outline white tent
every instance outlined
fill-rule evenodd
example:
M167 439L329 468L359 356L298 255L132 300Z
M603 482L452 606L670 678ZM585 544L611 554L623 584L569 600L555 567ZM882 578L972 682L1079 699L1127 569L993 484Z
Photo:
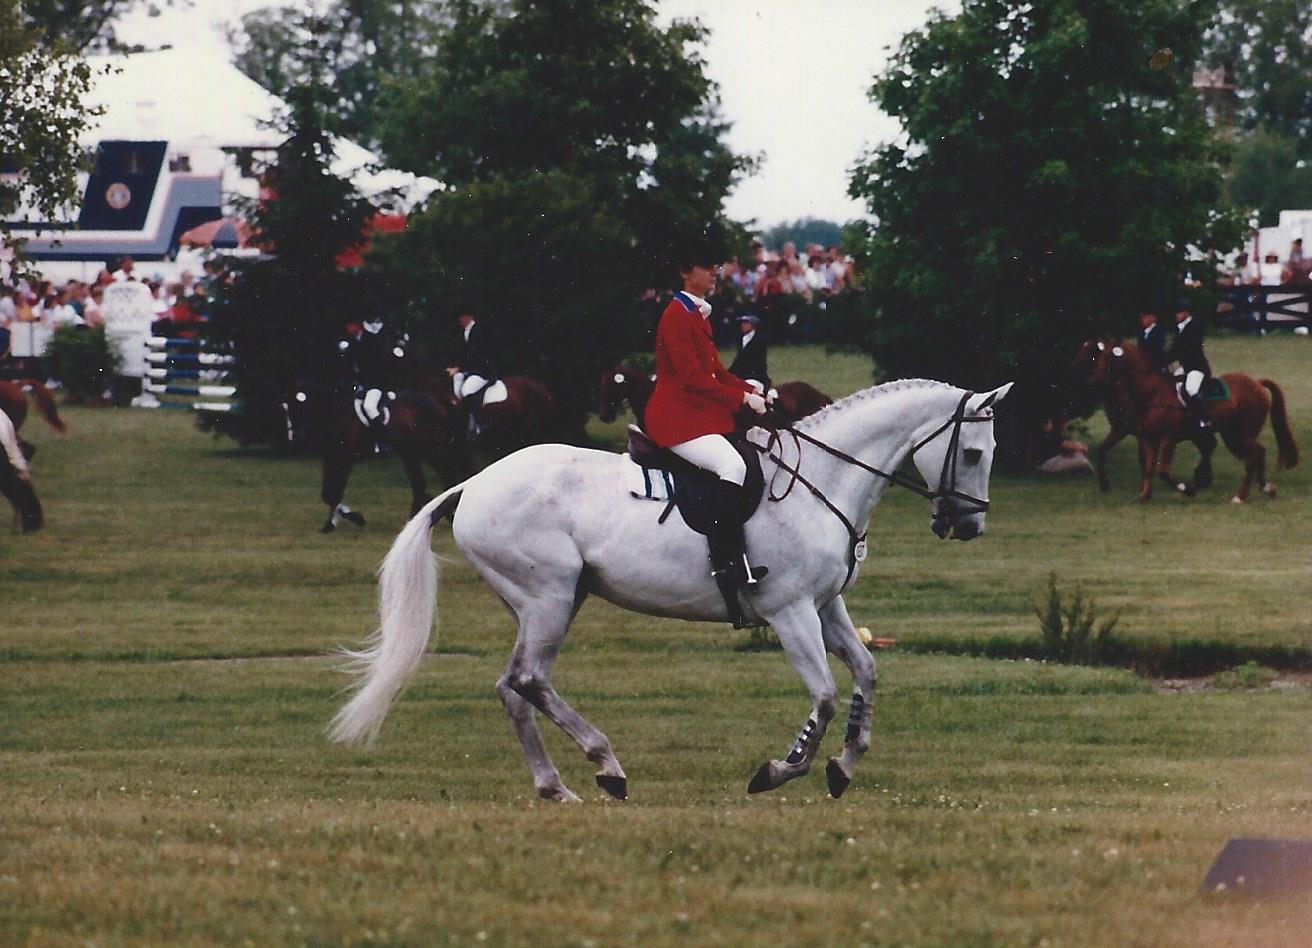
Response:
M161 140L170 142L170 151L202 154L213 149L274 148L282 137L266 124L286 106L210 47L198 46L87 59L94 73L94 86L87 101L105 109L87 133L85 144L93 149L100 140ZM351 180L367 199L395 189L400 192L397 210L407 210L441 186L433 179L382 168L379 158L355 143L338 138L332 171Z

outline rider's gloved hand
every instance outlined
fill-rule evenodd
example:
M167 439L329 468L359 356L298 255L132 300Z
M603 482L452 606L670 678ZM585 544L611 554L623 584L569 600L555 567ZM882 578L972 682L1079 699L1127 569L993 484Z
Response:
M765 395L765 390L764 385L759 381L748 379L747 384L751 385L756 394Z
M778 393L777 389L772 387L765 395L766 400L769 405L773 406L778 397Z
M754 392L744 393L743 400L743 404L758 414L763 414L767 411L765 399L761 395Z

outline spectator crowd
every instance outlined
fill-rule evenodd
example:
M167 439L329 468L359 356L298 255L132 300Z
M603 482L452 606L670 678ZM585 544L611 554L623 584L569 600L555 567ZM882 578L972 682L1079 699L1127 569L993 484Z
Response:
M20 324L35 323L55 329L66 326L94 328L105 325L104 298L106 288L114 283L137 282L150 291L155 324L172 332L194 335L197 323L204 320L211 285L219 266L208 262L200 278L183 269L176 280L168 281L159 273L148 276L140 274L131 256L123 256L111 266L102 268L92 283L71 279L61 284L46 280L31 282L25 279L0 280L0 359L9 353L12 330Z

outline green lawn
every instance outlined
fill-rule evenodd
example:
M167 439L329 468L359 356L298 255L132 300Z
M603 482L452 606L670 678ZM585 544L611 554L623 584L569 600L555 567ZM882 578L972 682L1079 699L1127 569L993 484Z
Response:
M1281 496L1237 507L1228 500L1240 466L1227 456L1211 493L1135 504L1134 447L1117 449L1111 494L1099 494L1090 477L995 477L988 535L967 545L935 540L924 500L893 490L877 512L870 561L849 599L854 619L901 644L881 654L874 748L842 801L828 800L820 772L759 798L743 791L757 763L782 753L806 713L806 693L780 653L741 651L746 632L633 616L596 601L583 608L558 667L559 690L610 735L631 779L628 803L601 800L584 758L549 726L545 737L568 783L589 801L575 808L539 804L492 686L514 637L507 615L439 529L436 547L445 557L440 648L390 714L379 749L367 754L327 744L321 735L346 683L326 654L372 628L374 569L404 520L409 495L394 459L357 469L347 499L371 518L368 527L321 537L316 463L274 458L199 434L182 413L68 409L69 438L28 423L49 528L31 537L0 531L0 854L0 946L790 945L1307 947L1312 914L1305 901L1255 906L1198 893L1207 866L1229 836L1312 836L1312 699L1303 677L1286 673L1276 687L1171 691L1129 672L923 653L1034 639L1032 603L1054 571L1063 590L1079 584L1122 617L1118 631L1133 643L1283 650L1294 666L1312 650L1307 467L1276 474ZM1286 390L1295 435L1312 446L1312 345L1304 338L1210 340L1214 366L1275 377ZM838 396L868 382L865 360L783 348L770 353L777 378L801 377ZM601 440L617 440L623 424L592 429Z

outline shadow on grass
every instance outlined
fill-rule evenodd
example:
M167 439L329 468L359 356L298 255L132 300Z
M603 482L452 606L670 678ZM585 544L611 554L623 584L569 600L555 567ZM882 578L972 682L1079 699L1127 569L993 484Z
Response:
M1181 678L1208 676L1253 662L1259 665L1283 671L1312 671L1312 649L1281 646L1249 646L1198 639L1183 639L1170 642L1136 642L1114 641L1106 645L1098 665L1131 669L1142 676ZM1041 638L1014 638L998 636L980 640L938 639L919 635L914 642L898 643L901 650L920 654L931 653L1010 660L1028 659L1041 661L1050 659Z

